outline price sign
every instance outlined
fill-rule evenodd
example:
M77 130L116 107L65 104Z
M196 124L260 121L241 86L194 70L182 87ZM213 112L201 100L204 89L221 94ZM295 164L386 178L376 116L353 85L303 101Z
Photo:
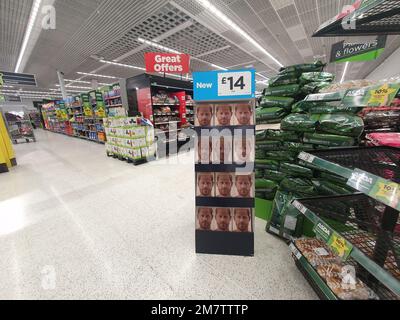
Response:
M315 156L314 156L310 154L305 152L301 152L298 157L299 159L309 163L313 163L314 159L315 161Z
M246 99L251 99L255 98L255 70L245 69L246 70L222 71L200 72L193 73L194 99L197 101L210 101Z
M294 256L299 260L301 259L302 255L298 249L297 249L293 243L291 243L289 247L291 250Z
M243 71L245 72L240 72L218 73L218 96L232 96L251 95L252 89L252 73L249 71Z
M345 260L348 258L352 251L353 247L347 240L338 234L337 233L333 233L331 237L328 241L328 244L333 251L341 258Z
M307 210L305 206L298 201L296 199L292 204L295 208L299 210L302 214L305 214Z

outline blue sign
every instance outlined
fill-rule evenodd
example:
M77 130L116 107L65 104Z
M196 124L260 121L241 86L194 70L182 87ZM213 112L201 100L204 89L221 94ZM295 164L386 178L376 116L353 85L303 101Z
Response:
M255 98L256 83L255 70L253 69L246 69L242 70L222 71L198 72L193 72L194 99L196 101L212 101L227 100L250 99Z

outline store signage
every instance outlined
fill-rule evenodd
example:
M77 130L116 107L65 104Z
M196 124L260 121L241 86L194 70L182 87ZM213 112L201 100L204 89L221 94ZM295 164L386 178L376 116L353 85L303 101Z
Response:
M342 102L342 106L349 107L373 107L390 106L393 101L396 97L400 90L400 84L396 83L384 83L386 84L375 86L358 89L352 89L348 90Z
M37 86L35 75L28 74L14 73L2 71L0 71L0 79L2 80L2 84L0 84L1 85L16 85L33 86Z
M251 69L247 69L246 70L224 71L197 72L193 73L194 99L198 101L213 101L231 99L251 99L255 98L255 89L256 85L255 78L255 70Z
M91 106L90 98L89 94L81 94L81 98L82 102L83 112L86 117L92 117L93 115L92 104Z
M386 35L382 36L378 36L375 40L369 41L354 43L343 41L336 43L332 46L330 62L335 63L363 61L375 60L383 53L386 43L387 36Z
M400 185L394 182L382 178L372 174L359 169L355 169L347 183L350 186L356 190L361 192L391 207L395 209L400 210Z
M160 53L150 52L145 54L145 58L146 72L151 73L159 73L157 72L166 73L173 73L182 74L190 72L190 56L186 54L161 53Z
M206 254L254 256L255 184L254 164L255 160L255 101L254 70L240 70L225 72L198 72L194 74L195 99L196 163L195 167L196 177L196 208L195 212L196 228L196 252Z

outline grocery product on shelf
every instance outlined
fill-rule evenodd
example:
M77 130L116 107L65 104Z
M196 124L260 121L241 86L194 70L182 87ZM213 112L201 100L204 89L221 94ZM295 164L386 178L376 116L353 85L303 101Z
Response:
M153 126L143 125L141 123L140 118L128 117L114 117L105 119L105 130L107 137L106 150L107 156L115 156L122 160L126 160L134 162L136 164L153 159L156 153L156 148L154 130Z
M367 143L366 141L367 146L388 146L400 148L400 133L396 132L394 133L371 133L366 135Z

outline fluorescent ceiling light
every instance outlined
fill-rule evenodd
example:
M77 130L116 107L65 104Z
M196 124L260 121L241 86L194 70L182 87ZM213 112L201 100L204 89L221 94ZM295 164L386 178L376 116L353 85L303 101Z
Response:
M344 70L342 76L340 83L343 83L344 82L347 71L348 70L349 62L346 62Z
M146 40L142 38L139 37L138 40L140 42L148 45L165 51L177 54L181 54L181 52L169 48L161 45L152 41Z
M103 75L91 73L81 72L77 72L77 74L88 76L90 76L104 78L114 79L118 79L118 78L113 76Z
M122 67L130 68L140 70L146 70L146 69L141 67L130 65L119 63L117 62L109 61L101 59L100 62L103 63L109 64Z
M226 71L229 70L225 68L214 64L210 63L211 66L218 69Z
M2 85L1 87L0 85L0 89L3 88L14 88L14 86L6 85Z
M82 90L70 89L67 88L66 91L68 93L82 93ZM49 89L52 91L57 92L61 92L61 89Z
M25 33L22 45L20 51L19 55L15 69L15 72L19 72L19 69L26 50L27 46L29 40L36 20L40 6L42 1L40 0L34 0L31 10L30 16L28 22Z
M271 80L267 77L266 77L260 73L258 72L256 72L257 75L267 80Z
M90 84L93 82L81 80L74 80L64 79L64 81L69 82L86 84ZM99 82L98 84L100 85L104 85L104 86L108 85L112 85L109 83L103 83ZM69 86L68 84L67 86Z
M93 90L93 88L91 87L73 86L69 86L68 88L80 89L87 90ZM58 84L56 84L56 87L60 87L60 85Z
M283 64L274 57L249 35L229 18L207 0L195 0L211 13L213 14L233 30L237 32L240 35L247 40L252 44L259 50L269 57L271 59L278 65L283 68Z

